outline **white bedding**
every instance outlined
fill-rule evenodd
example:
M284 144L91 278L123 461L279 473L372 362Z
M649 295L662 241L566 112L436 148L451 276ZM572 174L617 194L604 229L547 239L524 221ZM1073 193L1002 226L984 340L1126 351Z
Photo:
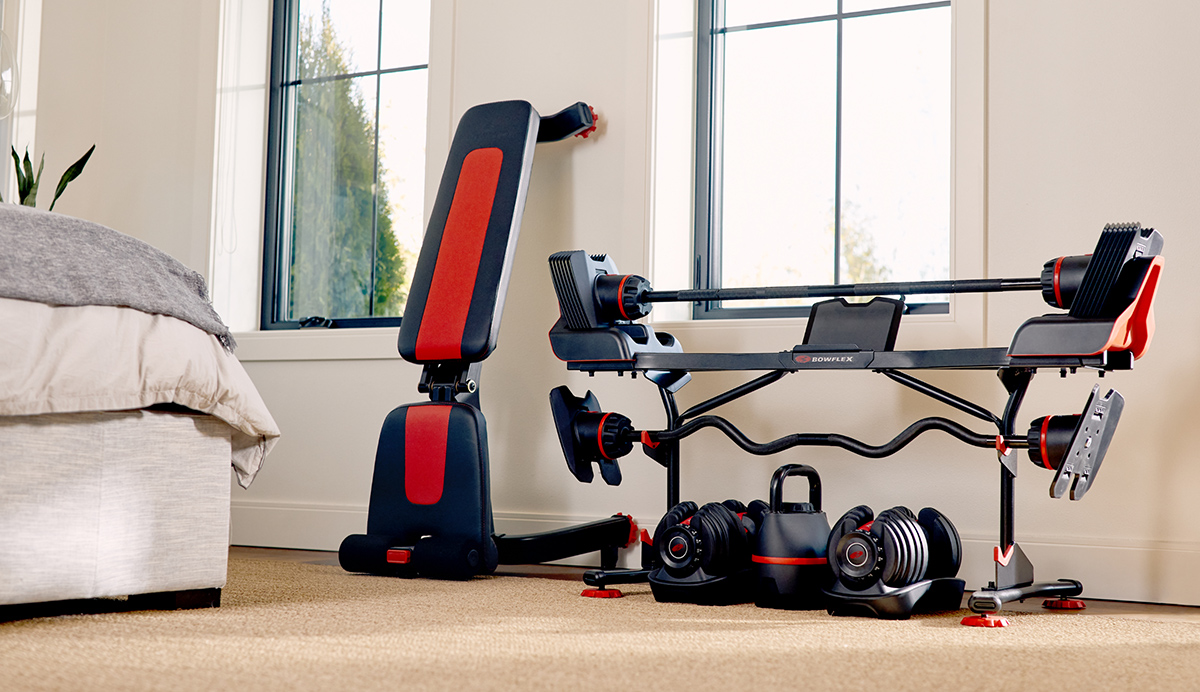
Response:
M172 403L215 416L233 427L231 461L241 486L247 488L281 433L253 384L237 358L226 350L216 337L181 320L122 307L96 306L53 306L31 301L0 298L0 415L11 416L138 409L157 404Z

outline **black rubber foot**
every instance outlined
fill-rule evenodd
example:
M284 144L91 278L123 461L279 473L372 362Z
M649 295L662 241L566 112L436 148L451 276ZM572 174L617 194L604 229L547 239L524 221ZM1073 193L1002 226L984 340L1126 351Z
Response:
M210 608L220 607L221 588L211 588L132 595L128 599L129 610L176 610Z

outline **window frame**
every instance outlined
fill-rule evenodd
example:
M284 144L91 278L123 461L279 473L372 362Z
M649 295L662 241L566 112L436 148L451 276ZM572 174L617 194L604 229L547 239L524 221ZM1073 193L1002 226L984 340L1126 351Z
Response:
M347 328L399 327L403 316L328 318L318 324L303 324L301 319L283 320L281 298L284 288L286 262L284 256L285 233L281 225L290 219L289 209L292 202L292 170L288 161L294 147L295 88L305 83L373 76L378 80L384 74L428 68L428 60L424 64L384 69L377 64L375 69L352 73L324 76L311 80L294 79L297 65L297 38L299 30L299 0L276 0L272 4L270 65L268 95L265 192L265 216L263 234L259 328L264 331L305 329L310 327ZM375 211L372 222L372 245L371 286L374 287L378 214L378 193L374 197ZM379 151L378 132L376 132L375 152L377 177ZM379 109L377 93L375 118L378 131ZM378 44L382 52L382 25ZM379 0L381 14L383 0Z
M721 44L715 35L729 30L714 31L714 27L725 24L719 16L726 0L699 0L696 7L695 117L694 132L693 287L697 289L720 288L721 248L719 224L721 199L719 178L721 149L719 138L723 133L720 121L723 105L719 100L723 89L721 82L723 78ZM834 256L834 283L839 283L840 266L841 176L842 23L845 19L944 7L955 9L951 0L913 2L872 10L842 12L842 0L837 0L837 14L759 23L735 28L739 31L829 21L837 22L837 80L835 133ZM692 305L691 316L694 320L734 319L807 318L810 312L809 306L725 307L718 301L698 301ZM906 302L906 314L948 314L952 310L949 302ZM952 115L951 187L948 209L951 238L954 234L954 119ZM955 51L951 50L951 108L953 112L955 80L954 71ZM950 248L950 275L954 276L955 252L952 241Z

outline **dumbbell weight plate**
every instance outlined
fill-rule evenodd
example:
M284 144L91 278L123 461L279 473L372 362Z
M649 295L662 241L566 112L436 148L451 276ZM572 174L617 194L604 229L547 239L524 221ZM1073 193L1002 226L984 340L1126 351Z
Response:
M881 517L886 516L886 520L889 527L897 533L900 550L898 557L899 567L895 576L890 580L884 580L889 586L898 587L904 586L913 582L913 577L920 566L919 562L921 555L916 534L913 529L914 525L902 507L896 507L881 512Z
M928 541L924 531L915 518L909 512L905 517L905 523L910 533L915 539L916 553L912 564L913 568L909 583L915 583L924 579L927 571L929 552Z
M906 507L898 507L899 512L905 517L904 525L914 542L915 551L911 562L912 570L909 575L909 584L915 583L923 579L927 570L929 552L927 539L913 512Z
M864 505L860 505L849 510L838 519L832 526L827 546L827 554L829 558L831 567L836 575L841 575L838 548L841 540L844 536L860 527L871 520L874 516L870 508Z
M933 508L923 508L917 518L929 539L929 563L926 576L930 578L955 577L961 564L961 540L952 522L939 511Z
M924 536L920 534L920 528L917 524L917 518L908 507L902 506L891 507L896 526L908 540L908 545L911 549L906 562L908 568L904 578L904 583L896 584L896 586L904 586L915 583L920 579L920 575L925 571L926 550Z
M907 544L907 540L893 524L893 518L886 509L876 517L870 531L881 539L884 555L884 565L881 579L885 584L892 585L901 581L907 570L907 556L910 552Z

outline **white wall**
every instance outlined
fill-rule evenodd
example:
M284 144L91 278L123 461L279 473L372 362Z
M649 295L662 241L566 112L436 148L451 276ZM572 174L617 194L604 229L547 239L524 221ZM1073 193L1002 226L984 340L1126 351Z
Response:
M1153 348L1132 372L1108 377L1102 384L1118 388L1127 399L1125 413L1095 489L1076 506L1045 500L1046 475L1032 470L1021 486L1037 481L1021 499L1019 533L1094 547L1093 583L1112 582L1111 593L1129 593L1141 598L1200 602L1200 589L1190 577L1200 568L1200 532L1185 519L1200 483L1197 449L1190 443L1190 429L1200 411L1194 396L1200 371L1191 357L1200 336L1200 312L1194 307L1200 280L1194 266L1200 255L1198 188L1200 184L1200 93L1190 86L1200 75L1200 55L1187 27L1200 23L1200 5L1177 2L1057 2L992 2L990 26L989 273L1009 276L1036 260L1078 250L1104 222L1136 220L1159 229L1165 235L1167 265L1156 305L1158 331ZM1032 296L990 302L989 334L1005 335L1039 306ZM1049 373L1042 375L1025 410L1070 406L1082 383L1062 382ZM1044 569L1081 551L1077 549L1036 563ZM1068 574L1066 563L1053 573Z
M1099 481L1082 503L1048 499L1049 475L1022 459L1017 486L1017 536L1043 579L1078 578L1089 596L1200 604L1200 539L1187 516L1200 480L1187 427L1200 410L1191 395L1200 374L1182 355L1200 340L1200 318L1189 300L1195 295L1199 177L1200 55L1193 46L1200 6L1177 2L1007 0L969 5L981 12L987 59L979 64L980 123L987 147L978 160L979 196L964 203L979 216L974 231L957 215L961 233L977 237L976 261L991 276L1030 276L1050 257L1090 251L1104 222L1138 220L1164 232L1168 265L1157 307L1159 330L1154 348L1133 370L1103 380L1126 395L1127 410ZM570 374L551 354L544 334L557 314L544 259L553 251L578 248L611 253L623 271L649 273L652 12L647 2L435 2L429 141L430 179L436 180L454 122L469 105L494 99L525 98L546 114L580 99L596 105L604 122L596 138L539 147L499 348L485 366L482 389L491 446L492 496L499 530L511 532L626 511L651 528L664 508L664 473L637 452L623 460L624 485L577 484L564 468L545 403L548 390L560 384L595 391L606 408L628 414L640 428L662 423L655 388L643 380ZM194 2L44 0L37 148L50 148L46 170L56 171L95 140L98 154L62 202L62 210L114 225L202 267L206 261L215 107L217 0ZM285 434L253 488L234 494L234 540L239 543L333 549L345 534L363 530L376 436L388 409L415 400L418 369L394 357L394 331L355 334L245 335L240 354ZM963 575L974 588L990 578L990 550L998 535L997 465L993 455L933 433L889 460L866 461L836 450L793 450L771 458L750 458L711 430L684 442L683 496L698 501L762 497L771 471L782 462L809 462L823 474L826 510L835 517L854 504L938 506L956 522L967 544ZM979 425L871 373L815 373L791 376L723 411L759 441L794 432L838 432L880 443L923 415L945 415ZM735 346L780 351L801 340L804 323L777 321L763 324L670 325L691 352ZM976 345L1004 345L1021 320L1046 310L1034 295L1008 293L960 313L981 315ZM1096 377L1084 373L1064 380L1049 372L1038 375L1021 417L1078 412ZM928 373L927 379L998 411L1004 393L992 373ZM746 378L731 374L700 376L679 395L684 407ZM936 345L937 322L910 321L901 329L900 348Z
M207 271L212 183L218 2L130 0L97 3L84 0L45 0L42 5L36 145L30 155L45 153L45 180L51 188L65 169L95 143L96 149L82 176L71 184L54 210L90 219L141 238L168 252L195 270Z

